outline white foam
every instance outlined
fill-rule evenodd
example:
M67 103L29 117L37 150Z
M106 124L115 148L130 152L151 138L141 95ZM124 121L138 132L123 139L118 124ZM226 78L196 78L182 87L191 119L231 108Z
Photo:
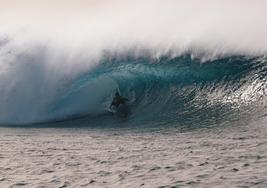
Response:
M85 47L92 53L97 53L102 49L117 50L128 48L135 46L156 50L163 53L169 50L173 50L178 52L192 50L208 51L218 54L230 53L261 54L267 52L267 19L267 13L266 12L267 2L263 0L245 1L238 0L234 1L228 0L221 1L217 0L204 0L200 2L191 0L183 0L175 1L171 0L123 1L118 0L108 1L101 1L94 6L93 3L86 3L80 0L75 3L75 1L51 3L32 3L31 6L21 5L16 8L8 8L4 11L0 13L1 20L5 21L3 28L10 33L16 31L21 33L21 28L35 36L59 41L64 44L76 48L81 47Z

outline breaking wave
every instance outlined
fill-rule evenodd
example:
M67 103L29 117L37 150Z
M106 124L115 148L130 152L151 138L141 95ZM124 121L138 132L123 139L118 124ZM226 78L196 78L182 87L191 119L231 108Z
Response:
M16 56L18 62L7 66L2 66L1 89L2 98L0 100L1 108L0 121L2 125L14 125L42 123L54 123L60 121L70 121L81 118L89 125L104 124L119 123L121 119L109 113L108 107L115 92L119 91L122 95L130 99L131 114L127 119L126 123L133 124L151 125L164 124L188 125L215 124L234 121L245 121L249 119L256 119L264 116L266 109L266 94L267 84L266 80L267 68L267 62L264 56L257 57L234 55L214 58L209 60L195 57L190 53L181 54L176 56L166 54L155 58L149 54L136 55L135 51L124 53L105 52L94 65L77 71L71 67L67 75L65 70L63 75L56 67L52 68L39 61L45 61L50 54L40 46L29 54L12 56L12 62Z
M73 1L64 4L63 11L58 11L54 3L47 2L47 7L37 2L31 6L24 5L16 9L6 4L1 12L2 28L0 35L0 125L18 125L44 123L67 122L77 120L75 124L79 125L82 118L85 125L108 124L116 124L122 121L127 124L142 125L214 125L230 122L244 122L266 116L266 79L267 67L266 56L267 52L266 37L267 29L266 20L266 0L256 0L252 2L238 0L234 2L229 0L221 1L207 0L199 2L188 0L175 1L169 0L125 1L115 0L110 2L102 1L95 3L84 3ZM125 121L109 113L108 107L116 90L124 96L130 99L131 114Z

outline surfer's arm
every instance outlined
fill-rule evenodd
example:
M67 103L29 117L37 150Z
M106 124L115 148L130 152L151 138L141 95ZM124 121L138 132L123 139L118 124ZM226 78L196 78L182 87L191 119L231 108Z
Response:
M110 108L115 105L115 102L113 100L109 107Z

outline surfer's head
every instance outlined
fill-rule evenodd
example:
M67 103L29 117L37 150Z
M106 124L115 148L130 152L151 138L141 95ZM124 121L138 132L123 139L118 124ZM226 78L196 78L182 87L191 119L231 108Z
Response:
M120 96L118 92L116 92L115 95L116 97Z

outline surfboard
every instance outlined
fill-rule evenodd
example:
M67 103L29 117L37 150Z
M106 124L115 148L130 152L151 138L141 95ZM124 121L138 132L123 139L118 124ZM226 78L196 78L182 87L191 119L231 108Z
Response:
M131 113L129 105L126 103L124 104L118 105L120 106L116 109L115 107L107 110L109 111L108 112L112 113L110 114L115 114L119 117L124 117L124 118L129 116Z

